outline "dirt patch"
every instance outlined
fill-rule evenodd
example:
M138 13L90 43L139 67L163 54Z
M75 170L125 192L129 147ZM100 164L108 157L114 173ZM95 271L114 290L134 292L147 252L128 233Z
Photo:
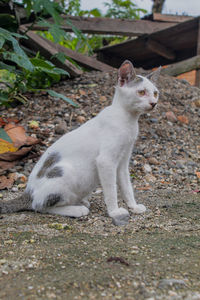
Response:
M106 215L103 207L97 210L94 200L101 202L101 196L93 197L91 212L89 216L77 220L68 218L31 213L6 215L1 220L1 239L0 270L1 274L0 285L0 299L67 299L108 299L199 299L200 283L199 278L200 262L199 258L200 252L200 204L198 195L188 194L182 195L174 194L168 195L154 191L154 199L148 191L141 198L150 199L148 205L149 211L144 216L132 216L129 224L124 227L117 227L111 224L111 220Z

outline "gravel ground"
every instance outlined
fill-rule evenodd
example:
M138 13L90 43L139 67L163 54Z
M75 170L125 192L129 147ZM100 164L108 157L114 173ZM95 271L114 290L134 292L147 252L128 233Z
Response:
M4 215L0 218L1 230L0 272L3 274L0 280L0 299L67 299L90 299L179 299L196 300L200 299L199 271L200 221L199 193L200 187L200 122L200 90L189 85L187 81L161 76L159 83L160 97L158 108L151 114L146 114L140 118L140 134L130 162L130 171L138 202L146 205L149 211L143 216L132 217L128 225L120 228L112 225L111 220L107 217L100 187L93 194L91 202L91 214L79 220L31 213ZM55 91L61 92L78 103L79 107L75 108L60 100L55 100L45 94L39 96L29 95L29 106L20 106L1 111L1 116L19 118L29 134L41 138L41 143L35 146L29 155L8 172L24 174L27 178L33 166L45 149L64 133L72 130L94 116L102 109L111 103L117 74L91 72L73 80L64 81L55 87ZM25 185L18 179L10 190L1 190L0 197L6 199L15 197L21 192ZM28 125L33 120L38 122L39 126L36 130Z

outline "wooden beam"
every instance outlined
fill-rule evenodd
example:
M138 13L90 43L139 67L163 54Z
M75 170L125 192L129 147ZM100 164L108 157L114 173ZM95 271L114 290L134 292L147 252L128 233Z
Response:
M157 54L170 60L174 60L176 57L175 53L172 50L158 42L154 40L150 39L148 39L146 43L147 48L153 52Z
M198 23L197 36L197 55L200 55L200 19ZM195 85L200 88L200 65L199 67L196 71Z
M177 76L184 73L194 70L196 70L200 68L200 55L199 55L180 62L175 63L170 65L166 68L164 68L161 70L161 74L166 75L173 76Z
M56 44L38 35L31 31L28 31L27 35L29 38L31 42L29 42L29 46L33 44L30 44L33 42L43 55L49 59L52 60L51 58L52 55L56 54L60 52L64 53L66 56L72 59L82 66L89 69L101 71L110 72L114 70L114 68L109 65L99 61L96 58L87 56L80 53L78 53L72 50L58 44ZM61 68L67 69L75 66L72 64L67 60L66 59L65 64L67 64L67 68L65 65L63 67L61 62L55 58L54 61L55 64L58 65L58 62ZM76 71L77 75L82 74L81 70L77 69ZM23 25L21 26L20 27L20 31L23 31L25 27ZM71 76L76 76L76 74L72 74L72 70L71 72ZM46 52L51 52L51 56ZM26 44L29 41L25 40ZM74 68L73 71L75 70Z
M146 20L132 20L122 19L100 18L95 18L77 17L62 15L64 23L61 28L68 32L72 32L72 29L69 23L70 22L77 28L84 33L93 34L107 34L111 35L130 36L139 36L145 34L149 34L161 30L165 29L172 26L177 23L159 22L154 22ZM30 30L48 30L48 27L42 26L35 24ZM26 24L27 27L31 26L31 24ZM52 22L52 19L48 19L49 22Z
M179 23L187 21L192 19L195 18L191 16L187 16L181 15L183 16L177 15L165 14L157 13L153 13L152 15L152 19L155 21L166 22Z
M55 57L51 57L58 53L58 51L44 39L40 36L31 31L29 31L25 34L28 36L28 39L23 39L23 43L27 46L34 50L39 51L45 57L49 60L51 61L57 66L65 70L73 77L81 75L83 72L79 69L73 64L67 60L63 63ZM20 25L20 32L23 33L26 31L26 27L22 25L21 27Z
M65 54L68 57L72 59L82 66L89 69L101 71L110 72L114 70L114 68L107 64L101 62L96 59L97 58L87 56L80 53L78 53L72 50L58 44L53 43L50 41L46 39L42 38L44 40L50 45L56 49L58 51L56 52L61 52Z

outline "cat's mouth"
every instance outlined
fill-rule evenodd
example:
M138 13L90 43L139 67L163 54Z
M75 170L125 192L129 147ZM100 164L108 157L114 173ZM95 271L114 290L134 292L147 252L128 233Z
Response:
M157 103L150 103L148 110L151 111L157 106Z

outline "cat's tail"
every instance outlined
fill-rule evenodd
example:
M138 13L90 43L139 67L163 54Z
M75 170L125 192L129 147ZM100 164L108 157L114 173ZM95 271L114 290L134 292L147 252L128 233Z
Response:
M9 213L17 212L21 211L32 210L32 196L30 192L24 192L22 195L17 198L5 201L0 201L0 213L4 213L2 214Z

